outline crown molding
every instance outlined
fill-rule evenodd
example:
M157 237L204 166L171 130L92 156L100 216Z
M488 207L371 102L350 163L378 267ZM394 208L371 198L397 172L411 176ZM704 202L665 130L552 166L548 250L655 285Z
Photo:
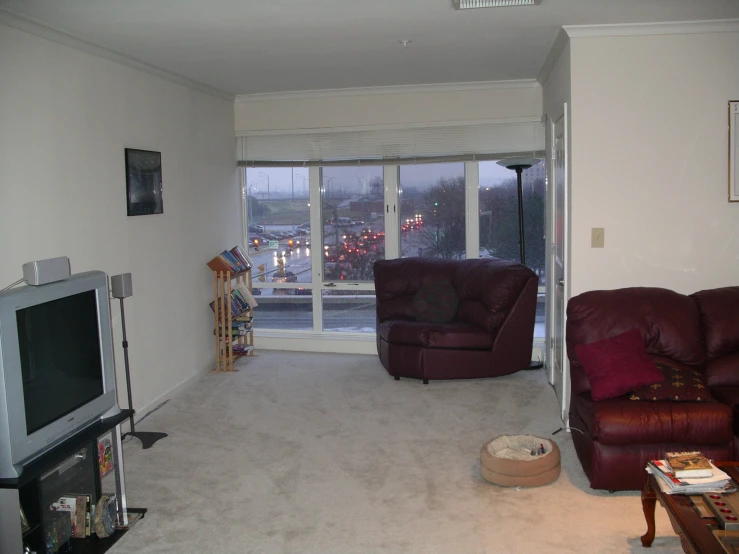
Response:
M67 33L12 13L6 9L0 7L0 23L8 26L40 37L62 45L94 55L163 79L176 84L229 101L234 101L235 95L209 86L157 67L134 59L95 44L76 37Z
M552 70L561 56L569 42L569 37L564 29L560 29L556 38L537 76L537 81L543 86L548 79Z
M684 34L730 32L739 32L739 19L726 19L724 20L714 20L671 22L624 24L578 25L571 25L563 26L564 30L570 38L605 37L655 35Z
M492 81L411 85L366 87L298 91L267 93L259 93L236 95L235 103L239 103L261 101L290 100L316 98L330 98L375 95L432 93L497 90L508 89L532 89L541 86L534 78L525 80Z

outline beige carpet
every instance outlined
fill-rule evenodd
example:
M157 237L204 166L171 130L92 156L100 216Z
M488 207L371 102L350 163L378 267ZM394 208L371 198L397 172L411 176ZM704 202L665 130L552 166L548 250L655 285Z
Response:
M374 356L260 351L260 356L240 362L238 374L209 374L142 421L136 430L166 431L170 436L146 451L135 438L124 443L128 505L148 507L149 513L110 551L114 553L294 553L317 554L388 553L490 554L497 553L608 553L645 552L638 538L646 529L638 492L610 494L589 489L568 433L550 434L560 426L555 396L541 369L493 379L433 382L426 386L415 380L392 380ZM479 449L486 441L503 434L527 433L554 439L561 449L563 470L557 482L542 488L517 490L490 485L479 476ZM677 553L682 551L663 510L657 506L657 537L651 552Z

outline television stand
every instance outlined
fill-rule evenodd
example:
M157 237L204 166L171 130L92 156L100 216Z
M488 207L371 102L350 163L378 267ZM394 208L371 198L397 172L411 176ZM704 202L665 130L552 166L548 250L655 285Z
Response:
M146 509L127 508L121 440L120 423L132 416L132 410L121 410L120 414L98 421L69 437L48 451L24 465L16 478L0 478L0 552L10 554L21 554L25 545L39 554L47 553L46 541L52 527L52 519L58 512L50 511L49 504L61 496L72 495L89 495L92 503L96 503L102 494L114 492L110 490L104 491L98 464L98 439L110 432L112 436L111 445L117 507L117 528L110 537L102 539L94 536L72 539L60 552L86 553L95 554L105 552L127 531L130 525L146 513ZM30 527L24 531L21 525L20 514L22 508Z

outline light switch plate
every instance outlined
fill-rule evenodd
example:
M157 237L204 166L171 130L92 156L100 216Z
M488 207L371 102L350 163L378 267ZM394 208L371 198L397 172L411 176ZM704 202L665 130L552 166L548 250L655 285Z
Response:
M604 248L604 228L592 228L591 233L591 247L596 248Z

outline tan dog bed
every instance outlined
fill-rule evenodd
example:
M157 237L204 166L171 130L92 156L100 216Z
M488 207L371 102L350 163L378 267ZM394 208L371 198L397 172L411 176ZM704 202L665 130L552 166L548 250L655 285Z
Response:
M483 478L492 483L502 486L513 486L534 487L548 484L556 480L561 470L559 449L553 441L530 435L502 435L483 445L480 456L480 471ZM543 447L543 454L536 453Z

